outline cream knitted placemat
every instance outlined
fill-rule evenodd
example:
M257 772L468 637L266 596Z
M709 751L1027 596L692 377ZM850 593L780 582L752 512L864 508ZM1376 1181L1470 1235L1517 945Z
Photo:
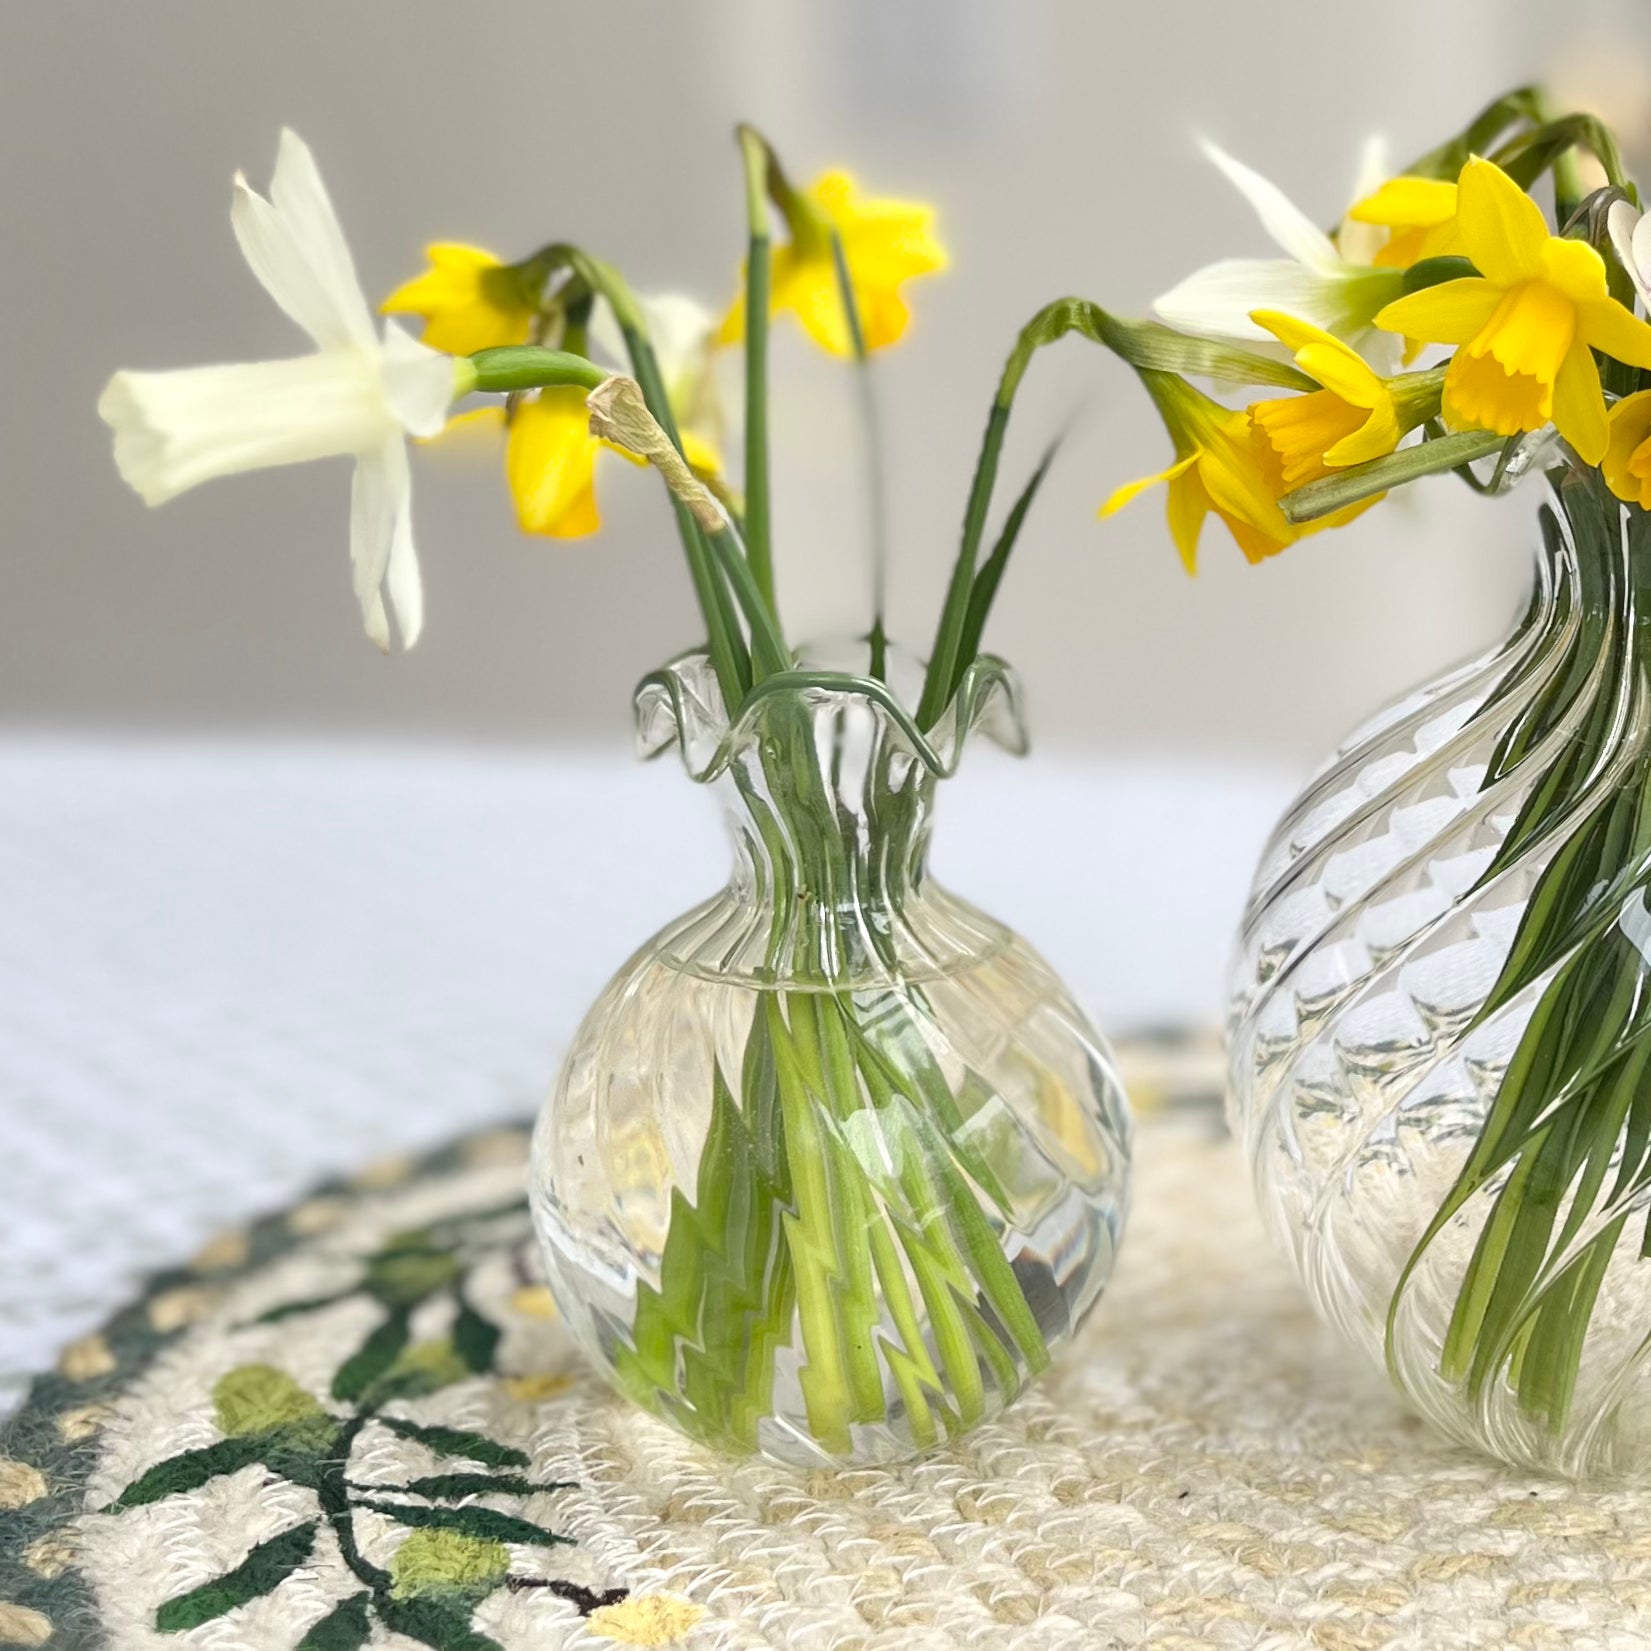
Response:
M710 1457L614 1397L580 1365L537 1282L520 1198L525 1131L478 1135L421 1162L383 1163L251 1228L226 1235L60 1359L0 1442L0 1645L339 1651L365 1646L518 1651L680 1644L698 1651L1187 1648L1639 1648L1651 1644L1651 1497L1517 1477L1433 1439L1316 1325L1261 1234L1235 1152L1204 1115L1151 1121L1139 1134L1136 1212L1114 1285L1088 1328L1049 1378L968 1440L905 1468L828 1475Z

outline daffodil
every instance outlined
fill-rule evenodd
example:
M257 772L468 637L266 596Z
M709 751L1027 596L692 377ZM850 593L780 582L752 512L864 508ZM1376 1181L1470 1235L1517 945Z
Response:
M829 353L843 357L852 354L852 340L841 298L830 233L834 228L842 244L867 350L875 350L896 343L908 328L910 313L902 288L911 279L943 270L949 259L934 230L934 208L923 204L862 197L849 173L833 170L822 175L794 204L786 219L791 239L773 252L770 277L771 312L791 311L812 339ZM732 344L744 336L744 296L737 299L723 325L719 341Z
M1289 491L1330 474L1334 470L1392 454L1403 436L1437 411L1440 397L1437 374L1407 374L1391 380L1374 371L1356 351L1323 330L1279 312L1256 311L1252 319L1292 351L1296 365L1322 387L1317 391L1255 403L1248 409L1252 427L1260 446L1263 466L1277 491Z
M1304 535L1350 518L1348 512L1301 527L1291 524L1279 510L1276 467L1266 463L1253 434L1249 413L1224 407L1176 375L1148 371L1140 375L1158 407L1174 445L1176 461L1166 469L1119 487L1100 508L1100 516L1107 517L1159 482L1167 485L1167 516L1171 534L1188 574L1196 572L1198 545L1204 521L1211 511L1226 525L1247 560L1254 564L1278 553Z
M1463 253L1481 273L1426 288L1389 304L1376 319L1382 327L1427 341L1458 346L1447 367L1443 387L1443 415L1451 426L1508 435L1536 430L1551 421L1586 463L1599 464L1608 443L1606 409L1593 349L1632 365L1651 368L1651 328L1609 295L1604 259L1587 243L1551 236L1539 206L1494 163L1473 157L1459 175L1458 225Z
M308 147L291 130L282 132L269 201L236 176L231 221L245 260L273 299L315 342L315 353L290 360L155 372L118 372L103 392L97 411L115 432L115 461L124 479L152 506L215 477L335 455L354 455L350 555L366 633L381 649L389 646L386 593L406 647L415 641L422 625L422 591L410 524L410 477L404 437L432 435L442 427L456 388L455 363L386 322L381 341L334 210Z
M1374 252L1373 262L1379 266L1403 269L1428 258L1463 254L1457 222L1458 188L1454 182L1409 176L1394 177L1350 208L1347 217L1354 222L1387 230L1385 242Z
M605 449L636 465L641 459L591 434L583 389L556 386L520 400L506 417L503 407L487 407L455 418L448 429L506 426L505 473L521 530L530 534L569 539L594 535L602 526L595 492L598 458ZM702 306L682 295L666 295L637 301L689 466L707 480L720 474L723 421L712 373L716 321ZM605 305L598 308L590 331L598 354L616 361L625 353L621 333Z
M1608 443L1600 467L1606 483L1620 500L1651 510L1651 391L1641 391L1623 398L1612 406L1608 415Z
M1350 261L1334 241L1271 182L1208 142L1203 151L1250 202L1268 233L1289 256L1283 259L1229 259L1195 272L1157 300L1153 307L1161 319L1175 328L1198 335L1253 339L1267 336L1250 317L1259 308L1293 314L1357 346L1369 338L1377 311L1402 292L1403 272Z
M423 341L431 347L456 355L470 354L486 348L526 343L539 305L533 273L519 265L508 265L488 251L460 243L435 243L426 247L429 269L392 292L379 307L383 314L412 314L424 319Z

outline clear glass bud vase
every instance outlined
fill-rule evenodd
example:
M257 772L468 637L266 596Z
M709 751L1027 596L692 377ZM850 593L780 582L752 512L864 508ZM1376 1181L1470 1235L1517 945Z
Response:
M1578 1478L1651 1480L1651 538L1651 517L1619 505L1599 476L1549 449L1524 455L1550 464L1535 596L1503 645L1393 705L1345 743L1284 817L1264 855L1238 941L1230 1029L1233 1124L1247 1147L1262 1208L1323 1315L1375 1361L1436 1426L1509 1462Z
M707 1445L805 1465L885 1463L940 1445L1000 1410L1047 1365L1096 1301L1111 1270L1127 1204L1130 1126L1108 1051L1048 966L1009 929L940 888L926 870L936 786L975 727L1016 748L1023 742L1013 683L998 661L980 660L928 740L879 684L822 673L773 678L729 727L709 668L696 654L643 683L636 708L644 754L678 747L692 778L718 786L734 831L735 865L728 887L647 942L585 1016L535 1135L531 1194L553 1294L582 1347L623 1393Z

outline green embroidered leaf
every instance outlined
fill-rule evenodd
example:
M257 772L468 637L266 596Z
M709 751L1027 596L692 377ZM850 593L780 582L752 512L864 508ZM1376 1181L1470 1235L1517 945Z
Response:
M264 1440L249 1437L223 1439L214 1445L187 1451L156 1464L131 1483L110 1506L111 1510L120 1510L148 1504L176 1494L196 1489L217 1477L238 1471L260 1460Z
M319 1297L307 1298L278 1306L258 1316L251 1322L261 1324L278 1322L288 1317L313 1311L318 1311L348 1299L359 1292L352 1288Z
M478 1506L450 1508L362 1500L357 1506L388 1515L407 1527L452 1530L479 1540L549 1546L573 1544L573 1540L524 1519Z
M309 1560L317 1525L311 1522L290 1529L253 1548L242 1564L224 1575L161 1604L156 1614L156 1628L163 1633L177 1633L216 1619L251 1600L270 1593Z
M371 1628L368 1609L371 1598L370 1592L362 1591L346 1599L314 1623L297 1644L295 1651L357 1651L366 1644Z
M502 1473L458 1472L422 1477L401 1485L356 1485L351 1488L371 1494L409 1495L437 1500L452 1500L474 1495L502 1494L527 1495L572 1488L573 1482L534 1483L520 1474Z
M415 1440L441 1455L471 1459L492 1467L528 1467L530 1459L524 1452L468 1430L416 1423L402 1418L383 1416L377 1419L385 1426L402 1437Z
M374 1603L378 1616L386 1627L436 1651L503 1651L497 1641L473 1628L467 1616L444 1603L427 1598L397 1600L390 1597L381 1597Z
M480 1373L491 1372L496 1349L502 1334L496 1325L476 1311L462 1296L452 1330L453 1345L460 1358L471 1372Z
M343 1400L356 1400L385 1373L408 1345L410 1326L410 1312L401 1308L392 1311L383 1323L371 1333L361 1347L337 1370L332 1387L333 1397Z

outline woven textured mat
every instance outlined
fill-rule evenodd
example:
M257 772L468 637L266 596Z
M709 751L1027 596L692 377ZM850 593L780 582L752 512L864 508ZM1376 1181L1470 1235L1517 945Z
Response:
M340 1651L366 1646L471 1651L658 1645L906 1651L1161 1648L1644 1647L1651 1643L1651 1498L1516 1477L1434 1440L1318 1328L1261 1236L1236 1155L1205 1114L1152 1121L1139 1132L1136 1212L1115 1283L1084 1335L1049 1378L968 1441L903 1469L815 1475L710 1457L608 1394L569 1347L536 1275L520 1198L526 1131L479 1135L420 1162L387 1162L213 1245L94 1335L68 1348L0 1439L0 1645Z

